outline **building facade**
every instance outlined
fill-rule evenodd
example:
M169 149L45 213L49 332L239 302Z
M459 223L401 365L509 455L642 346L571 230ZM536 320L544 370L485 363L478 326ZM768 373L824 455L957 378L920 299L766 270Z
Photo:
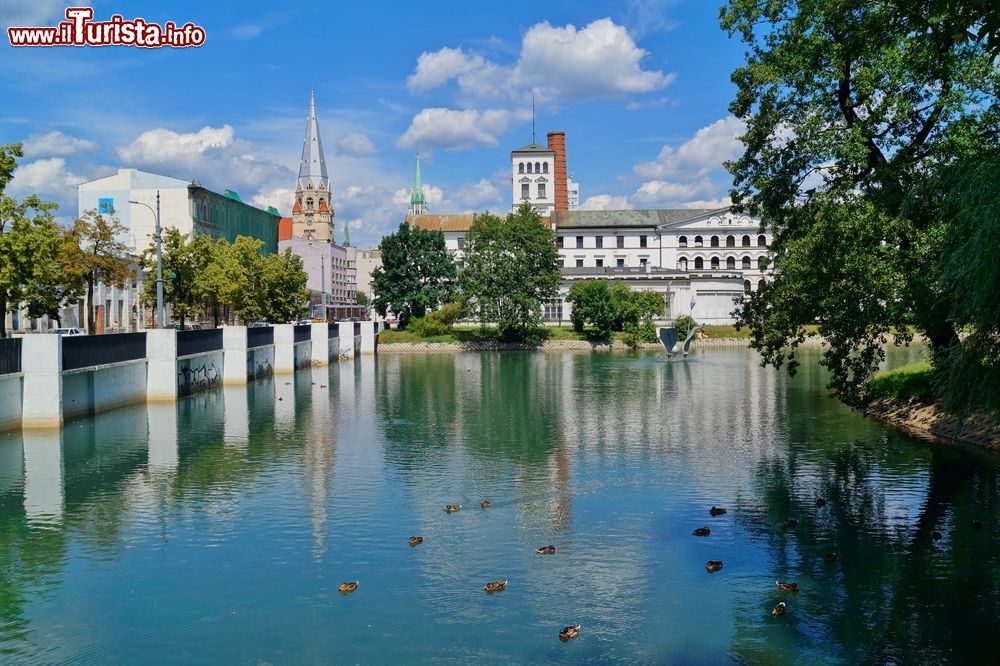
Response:
M315 98L311 92L309 110L292 210L292 236L333 243L335 239L334 209L330 196L330 186L315 108Z

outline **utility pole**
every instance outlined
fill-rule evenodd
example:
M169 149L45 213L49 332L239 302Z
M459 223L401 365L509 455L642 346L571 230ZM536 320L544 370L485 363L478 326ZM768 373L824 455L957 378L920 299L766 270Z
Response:
M145 203L133 200L129 200L130 204L145 206L154 214L155 220L155 229L154 238L156 243L157 265L157 277L156 281L157 299L157 328L163 328L164 322L163 285L162 262L162 240L160 220L160 191L157 189L156 198L156 206L155 211L152 207Z

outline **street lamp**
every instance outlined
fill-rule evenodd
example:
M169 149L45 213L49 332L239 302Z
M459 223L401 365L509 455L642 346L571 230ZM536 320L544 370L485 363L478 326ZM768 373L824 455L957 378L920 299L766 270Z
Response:
M157 270L156 288L157 292L157 327L162 329L164 323L163 286L162 263L162 245L160 221L160 193L157 189L156 198L156 207L155 211L150 205L139 201L129 200L129 203L147 207L154 214L155 222L155 230L154 237L156 242Z

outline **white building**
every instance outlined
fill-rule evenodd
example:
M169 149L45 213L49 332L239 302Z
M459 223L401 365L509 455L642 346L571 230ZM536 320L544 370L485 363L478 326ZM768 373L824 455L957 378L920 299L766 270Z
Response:
M573 179L572 173L568 178L568 210L579 210L580 192L579 183Z
M526 201L543 217L547 217L555 208L555 195L554 178L556 153L551 149L532 143L511 152L512 170L512 190L513 210Z

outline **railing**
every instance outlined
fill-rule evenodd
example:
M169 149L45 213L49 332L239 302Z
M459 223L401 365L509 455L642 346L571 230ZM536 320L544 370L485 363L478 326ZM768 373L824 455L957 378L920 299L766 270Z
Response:
M311 334L312 326L308 324L296 325L294 328L294 342L296 343L305 342L311 340Z
M361 323L359 322L354 322L354 336L360 336L361 334Z
M177 356L179 357L223 350L223 329L209 329L205 330L179 331L177 335Z
M136 333L84 336L64 336L62 342L62 370L66 371L89 367L142 359L146 359L146 333Z
M247 329L247 349L265 346L273 344L273 327L252 327Z
M9 338L5 339L0 339L0 375L17 373L21 372L21 354L22 342L20 338Z
M328 339L338 338L339 334L339 326L337 322L328 322Z

